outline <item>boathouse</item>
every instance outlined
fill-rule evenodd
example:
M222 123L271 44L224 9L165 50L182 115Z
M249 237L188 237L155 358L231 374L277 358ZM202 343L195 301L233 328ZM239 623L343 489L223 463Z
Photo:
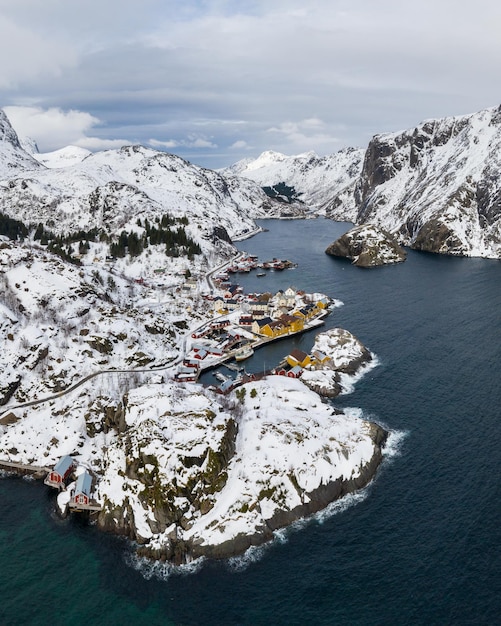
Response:
M297 365L296 366L290 369L287 373L287 377L292 378L300 378L303 372L303 368L301 366Z
M64 489L65 482L71 473L74 467L74 462L71 456L66 455L57 462L52 471L49 472L44 482L46 485L60 489Z
M77 477L77 479L74 493L71 499L72 504L77 505L89 505L91 497L92 480L92 476L86 470Z

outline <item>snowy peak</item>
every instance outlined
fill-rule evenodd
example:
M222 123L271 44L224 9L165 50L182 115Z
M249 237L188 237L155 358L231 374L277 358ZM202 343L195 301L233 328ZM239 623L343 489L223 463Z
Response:
M35 151L27 150L31 154L42 164L49 168L53 168L70 167L83 161L87 157L92 154L90 150L75 146L69 146L52 152L39 154L36 144L34 142Z
M18 138L17 134L11 125L4 111L0 109L0 142L7 143L11 144L11 146L17 149L21 149L21 145Z
M20 137L19 140L21 146L24 151L31 155L38 155L39 151L38 146L35 140L29 137Z
M255 160L249 163L247 167L248 171L256 170L264 167L268 167L274 164L284 162L282 161L287 160L287 156L281 153L269 150L264 152Z
M15 131L12 127L4 111L0 109L0 179L8 178L19 175L20 173L38 169L42 167L33 157L24 150Z
M296 197L319 213L335 217L343 212L354 217L355 209L353 202L353 187L361 171L364 150L349 148L321 158L313 151L291 156L271 151L263 152L257 159L240 161L222 172L228 175L237 175L254 181L264 187L274 188L282 184L293 190Z

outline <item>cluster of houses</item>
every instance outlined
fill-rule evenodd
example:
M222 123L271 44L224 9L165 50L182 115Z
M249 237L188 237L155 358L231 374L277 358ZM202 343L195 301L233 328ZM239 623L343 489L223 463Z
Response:
M245 372L234 379L229 378L216 388L215 391L223 395L246 383L258 380L269 375L276 375L285 376L289 378L300 378L305 370L317 369L321 369L332 359L320 351L314 350L309 354L299 349L293 349L286 357L281 365L270 370L251 374Z
M285 362L281 367L275 368L274 373L280 375L296 378L300 377L305 369L318 369L323 367L331 358L320 351L316 350L309 354L299 349L294 349L285 357Z
M245 346L252 346L284 336L299 333L309 328L313 322L327 314L330 300L322 294L307 294L292 287L274 294L266 293L245 295L240 287L233 285L227 285L221 294L212 298L213 310L219 317L192 333L188 352L178 368L175 379L180 382L196 382L203 369L216 365L235 356L236 351Z
M93 477L86 469L76 477L75 486L68 505L70 509L79 510L98 510L101 508L92 498L92 491ZM45 484L60 491L65 490L77 467L77 464L71 456L65 455L59 459L52 469L47 475L44 481Z
M238 286L231 285L219 296L213 298L213 309L216 314L223 315L237 311L241 312L238 323L241 326L250 330L256 335L260 335L271 338L303 330L308 321L324 313L330 304L329 299L321 294L307 294L302 291L298 291L291 287L284 291L280 291L274 295L270 293L252 294L244 295Z

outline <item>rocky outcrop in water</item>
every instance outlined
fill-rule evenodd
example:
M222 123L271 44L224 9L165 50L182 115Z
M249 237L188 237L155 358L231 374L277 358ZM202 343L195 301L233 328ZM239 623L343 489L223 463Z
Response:
M311 368L304 371L301 377L302 382L312 390L323 397L334 398L341 393L347 390L350 384L349 379L359 374L373 360L373 356L367 348L350 332L341 328L334 328L317 335L312 352L314 358Z
M333 256L349 258L353 264L359 267L368 268L403 262L406 258L406 252L398 243L395 237L385 230L369 224L364 224L353 228L328 246L326 253Z

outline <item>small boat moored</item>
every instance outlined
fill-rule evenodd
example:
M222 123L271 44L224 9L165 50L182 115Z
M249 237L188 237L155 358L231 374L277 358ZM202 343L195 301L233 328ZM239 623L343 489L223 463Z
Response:
M236 352L234 356L236 361L241 361L246 359L252 356L254 353L253 347L249 345L245 345Z

